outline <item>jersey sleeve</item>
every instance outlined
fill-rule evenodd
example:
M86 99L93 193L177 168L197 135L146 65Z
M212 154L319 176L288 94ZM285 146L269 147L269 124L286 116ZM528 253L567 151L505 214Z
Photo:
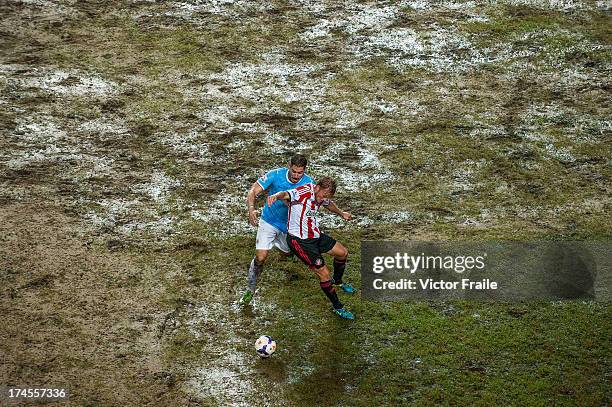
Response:
M265 190L269 188L272 184L274 181L276 174L276 170L271 170L263 175L259 178L257 180L258 184Z
M298 201L299 199L299 191L296 189L292 189L287 191L289 193L290 197L290 202Z
M289 193L290 197L290 202L299 201L303 196L311 193L310 184L306 184L293 189L286 191Z

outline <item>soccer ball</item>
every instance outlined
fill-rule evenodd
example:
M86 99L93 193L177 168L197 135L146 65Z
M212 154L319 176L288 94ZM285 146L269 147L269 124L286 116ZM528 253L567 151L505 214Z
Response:
M255 344L255 348L258 355L263 358L267 358L271 356L275 351L277 346L275 341L271 337L266 335L262 335L256 340Z

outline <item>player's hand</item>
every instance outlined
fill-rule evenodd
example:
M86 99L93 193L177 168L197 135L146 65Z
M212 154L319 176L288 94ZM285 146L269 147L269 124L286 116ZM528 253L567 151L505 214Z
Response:
M250 207L248 217L249 215L249 222L252 226L256 227L258 222L257 215L257 214L254 209L251 209Z
M352 215L348 212L342 212L342 218L346 221L348 221L352 219Z
M278 198L276 194L273 194L267 198L267 203L270 208L272 205Z

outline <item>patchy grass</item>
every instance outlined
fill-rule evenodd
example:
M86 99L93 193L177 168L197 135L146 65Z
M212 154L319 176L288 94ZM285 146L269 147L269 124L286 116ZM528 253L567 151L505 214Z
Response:
M246 362L253 374L249 379L261 393L274 391L276 396L294 405L330 404L341 405L350 400L353 405L393 404L410 402L419 405L431 405L446 402L483 405L515 402L519 405L549 403L598 405L605 401L604 364L609 309L606 305L586 302L511 304L492 304L462 301L443 302L375 303L340 294L345 303L359 318L352 323L333 318L315 277L298 262L276 260L269 263L262 279L256 305L243 311L232 310L229 304L233 299L221 294L220 300L227 304L216 323L206 317L195 320L201 329L190 333L185 319L173 335L168 350L171 360L185 367L223 357L209 343L210 337L231 342L234 335L244 339L237 351L247 353ZM243 238L206 243L205 253L186 252L180 256L202 288L214 285L221 279L240 284L244 277L242 269L249 259L251 250L242 247ZM263 331L275 338L280 346L271 360L257 360L250 348L250 340ZM346 274L355 284L359 282L359 231L333 234L347 244L352 257ZM177 302L179 307L206 305L212 294L186 287L179 291L191 293L190 297ZM224 255L212 259L208 253L219 253L222 247ZM219 269L220 273L209 273L210 268Z
M491 39L504 40L517 37L522 34L550 29L556 29L568 23L563 13L554 11L543 10L525 6L508 6L504 8L498 8L492 9L493 13L493 17L485 21L476 21L464 23L464 30L470 33L484 36Z

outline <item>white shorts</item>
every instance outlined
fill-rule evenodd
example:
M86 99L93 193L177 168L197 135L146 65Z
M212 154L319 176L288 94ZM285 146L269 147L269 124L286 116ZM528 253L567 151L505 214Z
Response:
M286 233L281 232L280 230L260 218L258 228L256 240L256 250L269 250L276 246L277 248L285 253L289 253L290 250L286 240Z

